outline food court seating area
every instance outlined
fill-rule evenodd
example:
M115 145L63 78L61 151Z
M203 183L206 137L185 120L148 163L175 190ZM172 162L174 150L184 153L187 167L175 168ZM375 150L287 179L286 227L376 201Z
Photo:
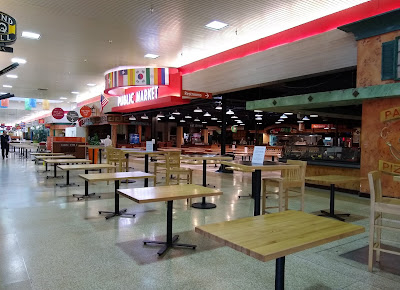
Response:
M298 230L303 236L318 227L322 236L325 223L328 227L357 226L352 234L343 235L328 243L316 234L315 239L319 241L286 253L285 283L286 289L400 289L400 256L396 255L400 247L400 231L390 229L398 227L399 221L398 199L386 199L380 189L380 175L372 172L368 179L374 194L372 206L369 199L336 190L334 194L336 213L351 213L342 222L330 217L317 217L321 210L329 211L333 191L305 186L305 164L294 162L280 166L293 165L288 169L268 170L232 162L239 160L197 160L179 151L158 151L153 153L157 160L145 157L145 152L134 149L110 149L106 154L109 159L101 162L117 168L116 172L109 170L112 175L101 177L108 170L97 171L71 170L68 175L71 186L62 187L56 184L65 183L66 174L61 169L58 175L65 178L47 179L46 176L53 176L53 165L45 173L43 162L36 164L17 150L10 152L11 156L0 164L0 289L274 289L277 255L265 262L247 254L243 245L236 248L228 241L223 243L214 236L225 233L222 226L217 230L205 227L211 224L238 220L243 221L235 225L244 233L239 239L265 235L283 244L295 241L301 243L301 238L286 239L278 234L284 229L294 235ZM181 191L170 189L163 191L163 187L175 186L176 180L169 182L167 177L174 176L173 168L191 175L180 184L201 185L205 183L215 185ZM191 247L173 247L166 250L155 244L144 244L147 238L158 241L167 239L169 231L180 237L178 241ZM272 218L254 234L247 218L253 217L256 206L267 213L259 218ZM185 194L204 194L205 202L217 206L210 209L192 208ZM291 213L286 209L300 210L308 215L298 215L295 227L268 212ZM215 164L230 163L233 173L218 173ZM254 179L260 177L258 200L250 197L254 188ZM154 198L148 195L154 185L153 167L158 175ZM99 211L116 212L117 205L120 213L106 219ZM278 197L278 208L270 211L267 206L275 201L270 196ZM116 174L132 173L131 183L124 183L124 178ZM276 220L280 223L269 233L268 223ZM84 197L87 181L92 179L86 192L95 196ZM96 168L89 163L82 163L82 168ZM277 252L278 244L267 247ZM202 202L200 196L193 201ZM84 195L79 200L74 195ZM180 157L171 161L170 156ZM120 189L121 195L115 194Z

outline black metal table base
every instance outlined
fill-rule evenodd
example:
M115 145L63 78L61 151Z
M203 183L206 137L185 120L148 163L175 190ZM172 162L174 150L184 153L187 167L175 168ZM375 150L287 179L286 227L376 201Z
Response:
M81 186L79 185L74 183L71 183L67 184L57 184L55 185L60 187L61 188L68 187L77 186Z
M122 209L117 212L111 211L99 211L99 214L108 214L105 217L105 219L109 219L109 218L117 216L126 217L135 217L136 215L137 214L127 213L127 209Z
M46 176L46 179L55 179L62 178L65 176Z
M175 242L179 239L179 235L175 235L172 239L172 242L170 243L162 241L151 241L147 240L143 241L144 245L150 244L165 245L156 253L160 256L164 254L169 248L174 247L179 247L196 249L197 246L195 245L178 243Z
M216 208L216 205L212 203L206 202L206 197L202 197L202 202L192 204L192 207L198 209L211 209ZM206 176L206 171L207 161L205 160L203 160L203 181L202 186L207 187L208 183L207 185Z
M96 193L89 193L91 194L86 194L82 195L78 194L73 194L72 196L77 198L78 200L86 198L101 198L101 196L99 195L94 194Z
M121 183L135 183L137 181L131 180L125 180L121 181ZM127 182L127 181L128 181L129 182Z
M323 210L320 210L321 214L318 215L321 216L334 218L340 221L344 221L346 220L340 217L341 216L345 216L349 217L350 215L349 213L337 214L333 213L333 214L327 211Z
M278 290L284 290L284 281L285 263L285 256L281 257L276 259L275 285L275 289Z
M345 216L349 217L351 215L348 213L335 214L335 184L331 184L330 187L330 205L329 212L324 210L321 210L319 216L329 217L334 218L340 221L344 221L346 220L339 216Z

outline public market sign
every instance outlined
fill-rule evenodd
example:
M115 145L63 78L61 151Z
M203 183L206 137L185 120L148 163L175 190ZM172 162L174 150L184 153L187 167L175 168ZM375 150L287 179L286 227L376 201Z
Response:
M0 51L7 52L13 52L13 48L7 47L6 46L14 43L16 39L16 20L12 17L6 13L0 12Z
M149 101L153 100L158 99L158 86L154 86L146 89L135 92L134 92L120 96L118 96L118 106L123 106L130 105L136 103Z

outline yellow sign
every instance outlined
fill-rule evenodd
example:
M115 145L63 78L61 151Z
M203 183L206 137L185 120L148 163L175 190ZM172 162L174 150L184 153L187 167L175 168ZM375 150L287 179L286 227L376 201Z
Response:
M400 107L396 107L388 109L380 112L380 118L381 122L392 121L390 120L400 119Z
M16 20L12 17L6 13L0 12L0 43L4 45L8 45L13 43L16 39Z
M381 171L394 175L400 175L400 164L391 163L383 160L379 160L379 171Z

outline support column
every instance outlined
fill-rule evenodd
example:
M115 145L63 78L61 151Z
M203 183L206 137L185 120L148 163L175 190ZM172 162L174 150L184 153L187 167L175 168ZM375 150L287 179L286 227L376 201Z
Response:
M154 116L150 119L152 120L151 127L151 140L154 139L155 141L155 143L153 145L153 150L155 150L156 151L158 146L157 145L157 133L158 121L156 116Z
M208 129L202 129L203 142L204 144L208 144Z
M182 144L184 144L183 129L183 127L179 126L178 125L176 132L177 144L177 148L181 148Z
M111 124L111 135L112 145L115 149L116 148L117 142L117 126L119 125L115 124Z
M142 138L142 125L137 125L137 133L139 136L139 142L143 141L141 140Z
M221 118L222 122L221 131L221 155L224 155L226 152L226 112L227 111L226 98L225 96L222 96L222 107Z

